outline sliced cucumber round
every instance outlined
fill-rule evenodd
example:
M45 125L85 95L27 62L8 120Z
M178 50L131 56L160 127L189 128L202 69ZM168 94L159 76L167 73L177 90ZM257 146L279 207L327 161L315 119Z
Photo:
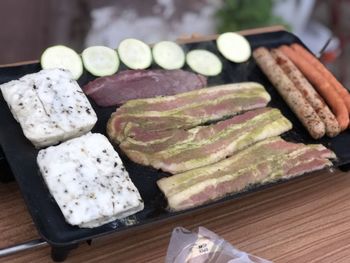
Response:
M246 38L236 33L228 32L223 34L222 34L218 37L216 41L217 47L221 54L227 59L233 62L238 63L244 62L248 60L250 58L251 54L251 48L249 43Z
M219 58L213 53L209 51L200 49L196 49L198 50L193 50L187 53L186 57L186 61L190 68L194 71L203 75L208 76L214 76L220 74L222 70L222 64Z
M130 38L131 39L126 39L121 42L118 47L118 53L121 61L128 67L132 69L145 69L149 67L151 65L152 61L152 57L151 50L149 46L143 42L139 40Z
M44 51L41 57L41 65L43 69L60 68L68 70L72 73L74 79L78 79L82 75L83 71L83 66L81 58L74 50L68 47L61 45L57 45L48 48Z
M152 50L154 61L161 67L168 70L178 69L182 68L185 62L185 54L183 50L177 43L170 41L161 41L153 46Z
M82 53L82 58L85 69L93 75L96 76L107 76L112 75L117 72L120 63L119 58L116 51L108 47L102 46L93 46L85 49Z

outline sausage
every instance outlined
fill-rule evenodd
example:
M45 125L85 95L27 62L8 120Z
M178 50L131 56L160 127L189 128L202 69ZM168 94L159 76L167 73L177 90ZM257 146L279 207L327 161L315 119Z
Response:
M344 102L337 92L333 89L329 82L323 76L320 72L316 69L306 60L291 48L284 45L278 48L299 68L299 69L315 88L323 98L329 106L334 114L342 130L344 130L348 127L349 123L349 113L346 107Z
M304 48L298 44L294 44L290 46L306 60L324 76L330 84L332 86L333 86L338 93L341 97L345 104L349 113L350 113L350 95L346 88L341 84L325 66L309 52Z
M325 125L315 111L311 106L306 100L301 93L287 76L276 62L268 50L263 47L254 50L253 55L258 65L262 70L275 87L279 93L292 110L296 115L312 137L316 139L323 137L325 133Z
M301 92L304 97L308 102L314 109L325 125L327 136L334 137L340 133L340 127L334 115L324 101L313 87L309 82L302 74L299 70L281 51L277 49L272 49L271 53L276 62L281 68L288 77L294 84L297 89Z

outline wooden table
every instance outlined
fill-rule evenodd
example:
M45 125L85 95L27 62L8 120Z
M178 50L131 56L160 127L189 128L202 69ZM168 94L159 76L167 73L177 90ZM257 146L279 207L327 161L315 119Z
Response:
M91 246L84 244L77 249L72 251L66 262L163 262L166 252L171 232L174 227L181 226L194 230L199 226L203 226L215 232L242 250L278 262L350 262L350 174L338 171L334 172L321 172L268 188L259 192L246 195L239 199L231 201L211 209L207 209L163 223L158 224L128 233L111 237L107 237L93 242ZM0 245L2 247L39 237L20 196L18 188L14 183L0 185L0 200L1 204L0 227L1 236ZM44 247L20 253L0 259L0 262L50 262L50 247Z
M72 251L66 262L163 262L166 252L171 232L174 227L179 226L194 230L199 226L203 226L215 232L240 249L264 258L278 262L350 262L350 174L337 171L332 172L328 171L314 173L305 177L295 179L287 183L276 185L255 193L246 195L238 199L221 204L213 208L209 208L171 220L121 234L107 237L93 241L92 245L83 244L77 249ZM39 236L27 211L16 184L16 182L5 184L0 184L0 247L5 247L33 239L37 239ZM32 250L23 252L6 257L0 258L0 262L51 262L49 246L45 246ZM259 30L270 31L277 28Z

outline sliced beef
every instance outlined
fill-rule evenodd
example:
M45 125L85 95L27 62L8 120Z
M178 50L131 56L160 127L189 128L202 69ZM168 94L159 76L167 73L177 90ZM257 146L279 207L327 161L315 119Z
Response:
M132 99L143 98L148 98L152 97L173 95L205 87L207 83L206 77L182 70L162 70L126 70L111 76L98 78L90 82L83 88L84 92L92 98L100 106L111 106L118 105Z

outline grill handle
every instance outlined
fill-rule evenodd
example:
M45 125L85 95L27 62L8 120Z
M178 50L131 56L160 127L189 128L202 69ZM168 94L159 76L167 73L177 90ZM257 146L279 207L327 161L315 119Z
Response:
M37 240L32 240L22 243L7 247L3 248L0 248L0 257L4 257L7 256L20 252L32 249L46 245L47 245L47 242L42 239L35 239Z

